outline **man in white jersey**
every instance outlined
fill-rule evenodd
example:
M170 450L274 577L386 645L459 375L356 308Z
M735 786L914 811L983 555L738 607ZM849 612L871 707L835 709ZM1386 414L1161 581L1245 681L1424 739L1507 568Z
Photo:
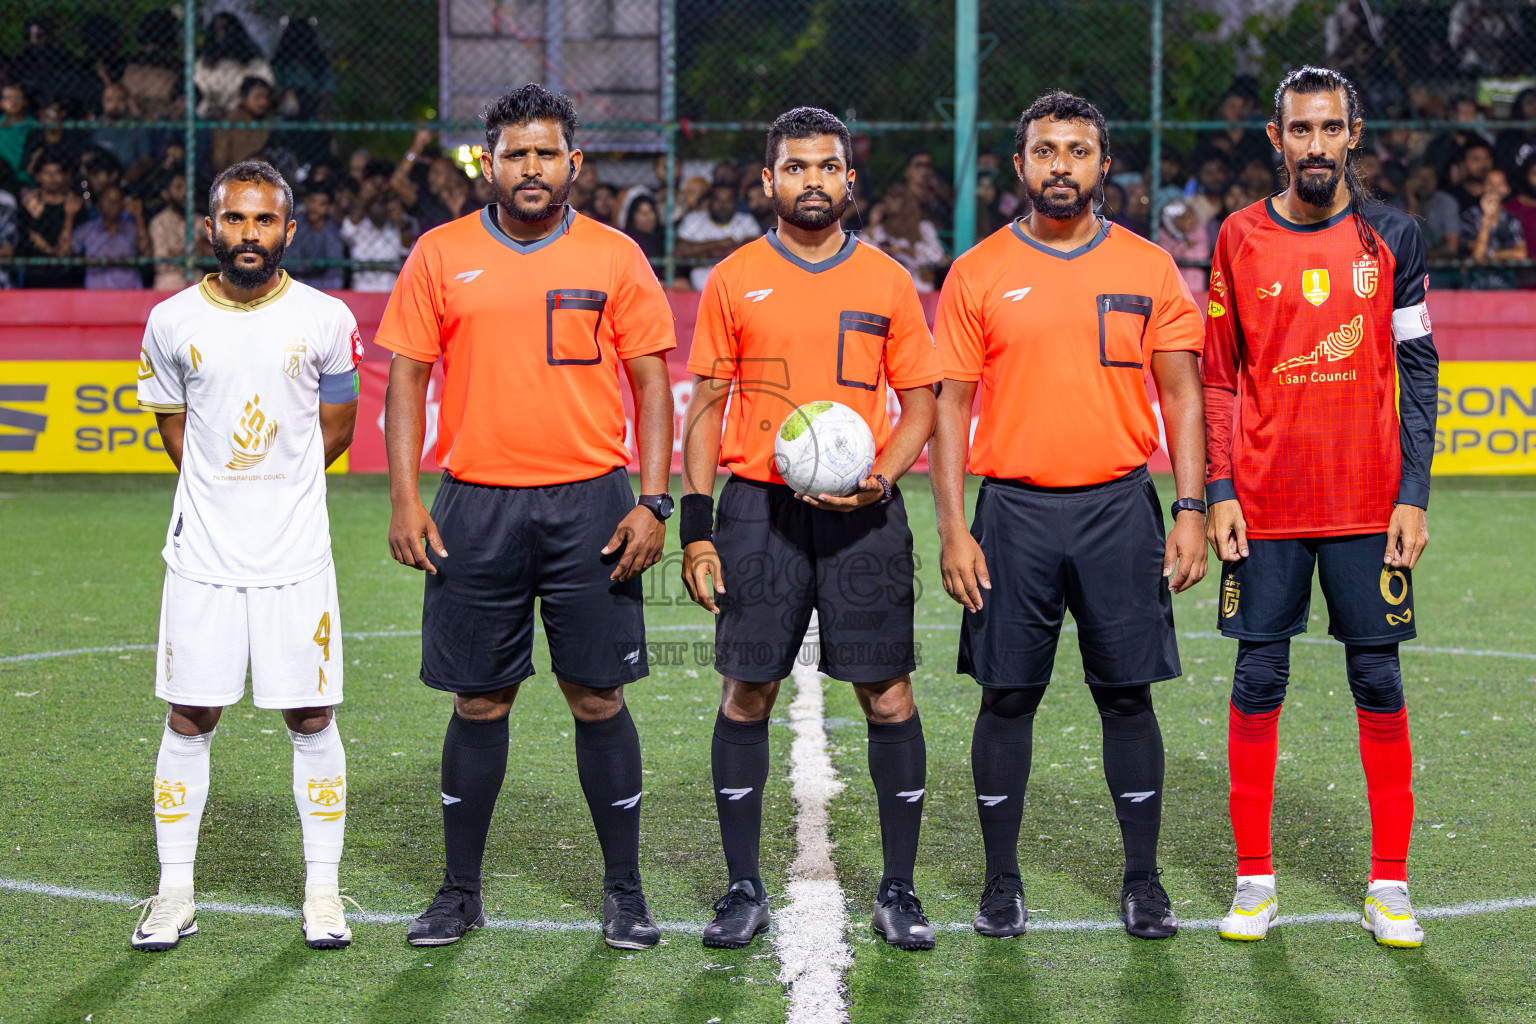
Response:
M138 374L138 403L156 414L166 451L180 472L163 554L167 565L160 619L155 694L170 704L155 771L153 805L161 873L158 894L149 898L130 940L135 948L166 951L197 930L192 867L209 784L211 745L221 710L241 700L249 661L255 706L280 710L293 744L293 791L302 825L306 875L302 929L310 948L341 948L351 940L337 883L346 809L346 757L331 711L342 699L344 660L327 515L324 469L351 444L357 406L356 366L363 352L354 317L343 303L292 279L278 265L295 229L291 188L265 161L245 161L222 171L211 187L206 225L221 271L154 307L147 322Z

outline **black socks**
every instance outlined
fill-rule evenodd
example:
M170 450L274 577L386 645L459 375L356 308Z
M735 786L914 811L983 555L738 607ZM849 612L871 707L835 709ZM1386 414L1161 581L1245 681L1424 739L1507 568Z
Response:
M769 774L769 741L768 720L740 722L729 719L722 710L717 713L711 751L712 775L723 847L730 883L750 879L760 900L764 895L759 866L759 852L762 817L763 790Z
M868 722L868 763L877 796L884 862L881 893L885 893L887 881L900 880L910 884L913 878L926 782L926 748L919 716L915 711L910 719L897 723Z
M986 856L985 878L990 879L1000 874L1020 875L1017 852L1024 797L1030 772L1035 708L1009 716L1006 712L1019 710L1003 704L994 707L984 699L974 727L971 756L978 811Z
M599 721L576 720L574 737L578 776L591 813L605 863L604 886L626 879L639 880L639 817L643 780L639 736L626 705L615 716Z
M442 761L442 797L447 875L457 882L479 891L483 857L491 819L504 779L507 761L509 729L507 717L482 722L465 719L454 713L445 734Z
M1164 773L1164 750L1160 730L1150 699L1150 687L1090 687L1101 714L1103 733L1103 754L1105 775L1122 832L1126 882L1150 877L1156 870L1158 836L1160 831Z

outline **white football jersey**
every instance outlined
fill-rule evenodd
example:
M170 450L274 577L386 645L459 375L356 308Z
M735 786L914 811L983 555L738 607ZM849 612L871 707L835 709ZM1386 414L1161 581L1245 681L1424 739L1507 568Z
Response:
M239 586L278 586L305 580L329 566L331 556L319 403L348 403L357 396L356 366L363 354L354 316L343 302L289 278L284 270L279 288L251 304L232 303L213 294L206 281L154 306L146 326L138 374L138 404L155 412L186 412L182 462L163 554L167 565L178 574L200 582Z

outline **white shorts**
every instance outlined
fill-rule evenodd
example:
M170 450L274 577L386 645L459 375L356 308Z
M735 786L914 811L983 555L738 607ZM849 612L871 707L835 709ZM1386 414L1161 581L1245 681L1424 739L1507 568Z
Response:
M255 706L269 710L339 705L343 691L344 662L334 564L309 579L281 586L239 587L196 582L167 569L163 590L157 653L156 696L170 703L195 707L226 707L242 700L248 663Z

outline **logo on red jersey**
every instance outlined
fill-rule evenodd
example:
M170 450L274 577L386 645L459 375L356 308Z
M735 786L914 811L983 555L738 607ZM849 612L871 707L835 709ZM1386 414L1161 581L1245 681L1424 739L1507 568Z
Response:
M364 351L359 329L354 325L350 338L352 348L353 366L355 367L363 361L364 355Z
M1363 339L1363 317L1357 314L1352 320L1331 333L1308 354L1291 358L1280 363L1273 368L1272 372L1281 373L1304 366L1317 364L1322 359L1332 362L1342 361L1353 355Z
M1304 270L1302 276L1302 294L1313 306L1319 306L1329 298L1330 292L1330 282L1329 271L1325 268Z
M1370 299L1376 294L1379 277L1379 270L1377 261L1373 259L1354 260L1352 280L1354 292L1359 298Z
M1273 285L1267 288L1260 286L1256 288L1257 295L1260 300L1277 297L1281 294L1282 288L1281 282L1276 281Z
M1227 294L1227 288L1223 278L1220 268L1213 268L1210 278L1209 290L1223 299L1225 299Z
M1208 312L1211 317L1220 317L1225 315L1226 311L1222 305L1213 299L1209 301Z

